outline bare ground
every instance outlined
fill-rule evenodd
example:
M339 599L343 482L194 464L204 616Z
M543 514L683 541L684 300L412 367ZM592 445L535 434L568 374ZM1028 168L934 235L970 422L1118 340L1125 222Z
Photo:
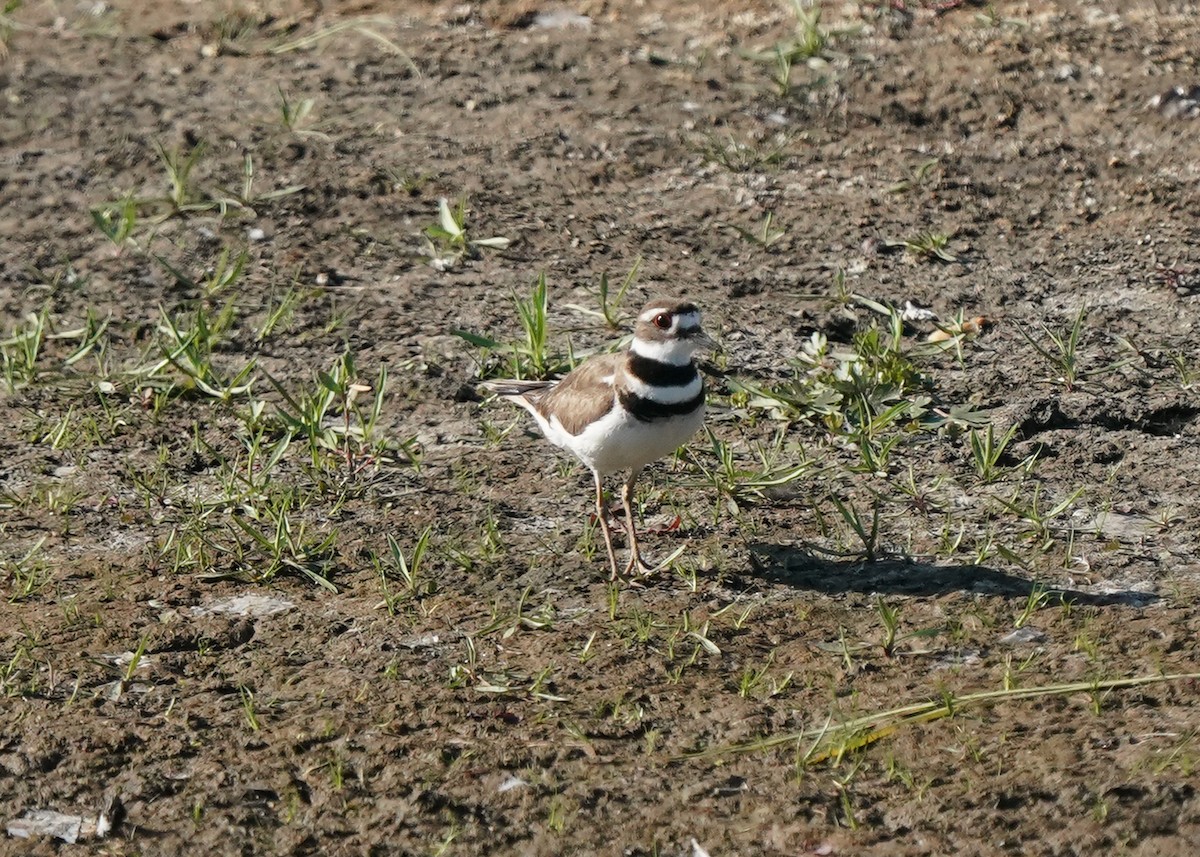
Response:
M588 18L544 28L531 4L260 6L32 3L8 14L0 85L0 296L5 310L0 442L0 635L2 852L41 855L69 850L51 836L23 839L36 809L113 821L92 852L120 854L851 854L1192 855L1200 838L1197 557L1200 121L1149 106L1153 96L1198 83L1195 4L844 5L824 10L821 60L795 62L785 88L749 53L794 39L795 17L772 4L647 2L574 6ZM582 354L621 335L571 305L593 308L601 274L615 285L642 259L622 316L649 294L688 294L724 345L709 363L712 435L646 476L641 497L650 553L682 557L641 587L609 587L588 510L588 480L502 405L479 400L473 383L506 363L453 333L457 328L507 343L523 338L512 301L546 273L551 355ZM910 322L898 344L919 371L927 416L881 434L896 441L869 467L839 420L763 408L744 388L779 389L815 331L843 350L887 319L856 298L986 323L941 353L926 344L932 321ZM512 239L439 272L421 240L442 198L467 197L469 235ZM310 445L275 415L296 412L346 352L365 389L349 417L336 395ZM977 472L969 436L988 422L1013 436L990 479ZM174 203L162 158L207 144ZM91 212L118 224L126 197L137 216L128 239L106 239ZM890 244L945 235L947 262ZM915 723L884 712L933 700L951 706ZM423 532L429 548L406 584L387 537L409 561ZM210 396L195 379L220 386L247 365L250 388ZM332 433L361 417L371 424L360 444ZM1054 358L1081 313L1073 364ZM754 491L754 478L791 467L796 478ZM246 267L222 288L220 270L246 251ZM378 420L363 412L388 373Z

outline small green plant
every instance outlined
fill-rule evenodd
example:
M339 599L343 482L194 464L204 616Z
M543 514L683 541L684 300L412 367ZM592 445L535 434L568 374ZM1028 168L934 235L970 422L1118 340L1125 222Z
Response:
M823 419L830 431L851 436L856 442L875 441L882 430L905 427L926 418L930 398L922 393L928 382L902 348L903 321L895 310L853 295L853 300L878 309L888 320L887 330L874 325L854 335L851 348L835 347L821 332L815 332L803 343L798 357L790 361L795 378L769 388L761 388L739 381L732 385L748 394L747 404L751 407L766 409L774 416L784 419Z
M546 824L548 829L556 833L561 833L565 831L567 816L567 809L562 799L556 799L551 801L549 813Z
M1176 380L1180 389L1186 391L1192 389L1200 379L1200 368L1196 367L1184 352L1172 352L1169 357L1176 374Z
M40 555L48 536L43 536L21 556L12 560L0 560L0 577L6 578L9 585L8 601L11 603L25 600L34 596L48 584L51 578L50 572L44 560Z
M821 8L819 4L810 0L791 0L792 10L796 20L793 31L793 39L777 47L786 51L795 60L804 60L822 55L827 47L828 35L820 26Z
M173 318L160 308L162 319L158 329L161 359L144 365L135 371L135 376L152 385L165 381L163 370L170 365L183 376L183 382L168 382L186 392L194 390L224 402L247 395L251 390L256 363L253 359L231 374L223 371L214 364L214 352L232 323L236 309L231 301L218 313L210 314L203 305L198 305L192 316L190 327L184 327L185 320Z
M119 200L91 208L90 212L95 225L120 251L127 245L133 243L132 238L138 222L138 201L131 195L126 195Z
M1080 344L1090 309L1085 305L1081 307L1071 324L1065 331L1056 331L1041 323L1042 330L1049 343L1045 343L1034 337L1025 327L1018 325L1017 330L1034 349L1038 356L1057 373L1052 382L1061 384L1068 393L1087 379L1114 371L1130 364L1139 358L1135 353L1099 367L1085 369L1080 351Z
M185 152L177 148L168 151L161 142L155 141L154 147L167 174L168 188L166 199L171 209L170 213L175 214L198 210L205 210L212 207L211 202L202 201L201 195L194 182L192 173L207 150L207 144L203 141L198 142Z
M1021 686L1019 678L1025 671L1041 657L1041 650L1035 649L1018 664L1014 664L1012 653L1006 653L1004 661L1004 669L1002 677L1002 686L1004 690L1015 690Z
M0 10L0 61L6 60L9 53L9 44L13 35L22 25L18 24L13 15L23 4L23 0L6 0Z
M985 432L970 429L969 440L973 462L977 476L985 483L993 482L1000 478L1002 471L999 464L1008 446L1015 436L1019 426L1014 425L997 438L993 425L989 423Z
M785 134L779 134L751 142L736 141L730 134L722 138L709 134L694 144L694 148L706 162L717 164L735 173L750 172L781 165L787 157L787 149L791 141L790 137Z
M787 234L787 230L782 228L775 228L774 213L769 211L765 216L760 226L753 230L749 230L730 223L730 228L746 241L756 245L762 249L766 249L773 245Z
M290 285L281 295L273 291L269 298L265 317L255 333L255 341L261 342L267 339L279 329L287 329L298 307L312 296L313 292Z
M450 685L453 688L463 687L475 680L478 667L478 650L477 645L473 637L469 635L463 635L464 656L459 663L451 666L449 671Z
M900 608L889 604L881 595L876 597L876 609L883 627L883 635L882 646L884 653L888 658L894 656L900 622Z
M338 590L328 578L334 548L338 534L334 528L323 536L311 534L306 521L297 522L297 489L289 488L258 504L243 504L241 513L231 517L233 528L249 538L249 542L239 542L223 549L235 558L239 576L247 576L255 582L268 582L281 572L288 571L296 572L313 583L332 592ZM255 548L257 555L246 553L246 547Z
M918 258L948 262L957 262L957 257L948 248L951 234L932 231L924 231L910 238L900 239L889 239L884 242L885 246L902 248Z
M245 10L235 9L221 15L213 22L209 31L205 33L206 43L202 48L202 54L206 56L247 56L253 49L251 40L264 24L263 18Z
M511 243L506 237L472 238L467 232L467 201L465 196L461 198L453 209L445 197L439 198L439 213L438 222L425 228L427 254L430 265L439 270L449 270L465 259L479 258L481 248L492 249L503 249Z
M13 330L8 337L0 342L0 370L10 392L33 383L37 378L39 373L38 364L49 330L50 303L47 303L39 313L29 313L25 316L24 323Z
M1046 605L1051 595L1043 584L1035 583L1032 587L1023 606L1021 613L1016 616L1013 623L1014 629L1021 629L1028 623L1035 613Z
M533 591L532 587L526 587L519 597L515 606L510 611L505 611L498 602L493 603L491 621L477 633L481 636L501 630L501 640L507 640L520 630L537 630L552 627L555 620L556 612L552 603L548 600L537 610L527 610L528 603Z
M539 274L529 298L525 300L513 293L513 299L525 337L524 355L529 359L530 369L533 377L538 378L546 377L548 366L548 326L547 322L548 304L548 290L544 272Z
M976 14L975 19L980 26L987 29L999 29L1004 28L1021 29L1030 27L1029 22L1018 18L1005 17L1001 13L995 2L988 2L982 11Z
M434 175L407 168L394 166L382 166L373 180L382 193L403 193L409 196L418 196Z
M243 157L242 184L237 192L226 192L224 196L214 200L222 216L226 215L230 207L244 210L252 216L255 214L254 206L295 194L305 189L305 185L292 185L261 193L255 192L254 183L256 174L252 155L247 151ZM317 132L307 132L314 135Z
M887 192L897 194L906 192L924 185L934 167L938 166L940 159L935 157L925 160L914 169L909 177L904 178L887 188Z
M576 304L566 304L567 308L602 319L609 330L617 330L620 324L620 308L629 289L635 283L643 258L639 255L635 260L629 271L622 280L614 297L607 272L601 274L595 294L599 308L594 309Z
M1043 360L1052 366L1059 374L1055 380L1063 384L1067 391L1071 391L1079 380L1081 371L1078 348L1085 321L1089 311L1086 306L1081 306L1072 324L1065 333L1053 331L1042 322L1041 327L1050 343L1048 347L1037 340L1023 327L1018 325L1017 330Z
M279 124L288 132L301 136L315 137L328 140L330 138L326 134L304 127L315 105L315 98L303 98L293 102L281 87L277 87Z
M1027 496L1023 495L1019 485L1010 499L999 497L992 498L1000 505L1026 524L1026 535L1039 550L1047 550L1054 541L1050 522L1065 513L1084 492L1085 487L1081 486L1061 501L1048 509L1043 509L1041 503L1042 482L1034 483L1033 491Z
M249 260L249 252L243 249L235 255L227 247L222 249L215 262L206 272L207 276L195 284L202 298L211 299L236 287L242 278Z
M507 365L490 363L485 355L481 367L481 376L488 377L502 373L517 379L547 379L570 369L575 362L570 352L565 358L553 355L549 348L549 327L548 318L549 302L547 281L544 272L538 275L528 299L512 292L512 299L524 337L523 341L505 344L482 335L459 329L451 331L472 345L483 349L487 352L507 352L509 356Z
M391 534L386 535L391 561L391 569L387 569L380 563L376 563L384 595L383 600L375 606L386 608L390 616L395 614L398 604L407 599L418 599L428 595L435 591L436 585L434 581L425 579L422 574L422 562L427 551L433 528L431 524L422 531L414 545L410 557L406 557L398 542ZM398 591L392 590L390 570L399 581L400 587Z
M253 732L261 732L262 724L255 707L255 695L246 685L239 688L244 719L248 728Z
M876 496L872 499L869 522L866 516L856 505L843 501L835 495L830 495L830 499L845 525L861 546L861 550L853 553L866 562L873 562L879 558L881 549L879 528L882 500Z
M132 685L137 671L143 665L143 661L149 641L149 633L142 635L136 649L130 654L128 662L115 687L115 695L118 697L126 692Z
M853 796L851 787L863 764L863 758L857 757L850 770L841 776L835 776L831 778L838 795L842 813L842 823L850 830L858 830L859 823L856 817Z
M738 694L744 698L751 698L759 694L766 698L771 698L781 693L791 685L794 673L789 672L781 678L774 678L770 676L770 672L774 665L775 653L772 649L762 665L757 667L748 667L742 671L738 684Z
M719 521L722 508L735 516L740 515L740 503L764 499L771 493L804 477L815 467L815 463L806 456L803 450L784 446L784 433L779 431L771 447L757 447L757 466L741 464L733 446L717 437L709 427L704 426L710 445L707 453L689 447L686 453L688 458L699 471L706 485L715 490L714 522Z
M815 60L823 56L827 50L830 34L820 25L821 13L820 5L806 0L791 0L791 8L795 18L795 23L790 38L776 44L766 51L748 51L741 53L745 58L769 65L771 79L780 97L787 97L791 92L791 73L794 65Z
M388 378L386 367L381 367L374 383L364 383L359 377L353 352L347 351L336 359L330 371L317 371L317 386L312 392L293 393L270 375L266 376L284 401L276 407L275 421L292 437L306 440L313 466L320 464L324 452L341 449L349 473L356 473L364 463L363 458L369 458L386 450L396 450L411 464L419 462L413 441L404 441L393 446L377 437L377 424L383 410ZM371 394L366 408L359 406L360 396ZM331 417L338 410L342 411L340 424Z

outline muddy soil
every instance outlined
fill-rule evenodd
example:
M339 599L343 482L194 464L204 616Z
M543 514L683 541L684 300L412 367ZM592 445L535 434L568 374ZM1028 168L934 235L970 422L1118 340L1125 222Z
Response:
M785 3L576 3L99 4L27 2L0 17L0 300L3 304L0 446L0 804L3 854L73 853L64 838L104 854L1193 855L1200 840L1197 494L1200 477L1200 120L1187 95L1199 83L1200 16L1194 3L830 3L807 29ZM549 294L547 373L620 341L641 301L662 293L695 299L722 347L707 358L711 432L643 475L639 512L650 556L676 559L649 580L612 586L590 517L589 474L548 446L516 408L480 397L474 384L533 358L479 342L524 343L516 305L544 274ZM903 358L922 408L867 441L849 430L844 408L786 407L757 394L802 386L814 334L828 338L827 364L875 339ZM509 238L507 247L425 240L441 199L466 200L467 239ZM636 271L610 325L597 315L602 277L614 292ZM57 839L39 812L69 816ZM912 311L895 339L890 318L911 301Z

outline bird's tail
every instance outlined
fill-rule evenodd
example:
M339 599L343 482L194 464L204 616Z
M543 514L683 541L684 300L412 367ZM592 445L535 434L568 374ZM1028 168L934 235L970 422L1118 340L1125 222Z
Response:
M487 392L502 396L514 397L548 389L555 385L554 381L517 380L512 379L498 379L481 382L478 387Z

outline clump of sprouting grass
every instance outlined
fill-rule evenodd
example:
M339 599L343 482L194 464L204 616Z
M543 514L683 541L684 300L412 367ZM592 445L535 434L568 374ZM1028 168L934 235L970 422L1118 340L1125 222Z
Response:
M10 392L34 382L38 376L39 369L38 364L47 336L49 324L50 305L46 304L40 313L28 313L22 324L12 330L8 337L0 342L0 370Z
M292 185L263 192L255 191L255 180L256 174L252 155L248 152L243 155L242 182L239 190L225 193L214 199L215 206L223 217L231 209L243 210L251 216L256 216L255 207L288 196L298 193L305 189L305 185ZM315 135L319 132L307 131L311 135Z
M325 533L313 532L307 521L301 520L299 504L303 501L295 488L278 491L254 504L242 504L241 511L230 518L234 541L225 544L210 543L216 550L234 560L234 571L230 574L216 574L207 576L245 578L257 583L267 583L280 573L295 573L332 592L338 589L329 579L338 532L334 528Z
M193 211L209 210L212 206L209 201L203 200L203 195L195 183L193 173L207 149L207 144L203 141L198 142L185 151L177 147L168 151L161 142L156 141L153 146L161 161L168 180L168 189L165 200L169 205L170 213L175 214Z
M714 523L718 520L723 509L738 517L741 503L762 501L776 491L801 479L812 472L817 464L804 454L803 449L785 445L783 432L778 432L770 446L757 445L754 462L743 463L733 445L717 437L709 427L704 426L709 442L709 449L689 448L688 457L699 472L706 485L715 490L717 495L714 508Z
M280 294L273 288L268 300L265 316L255 332L255 342L263 342L278 330L285 330L289 327L297 308L316 294L315 290L299 288L293 283Z
M355 473L385 452L398 451L413 465L419 461L415 445L411 440L392 445L379 436L378 425L383 410L388 380L387 368L381 366L374 382L361 380L353 353L348 351L337 358L329 371L317 371L315 387L297 392L290 390L271 376L266 376L284 401L277 405L273 422L291 437L305 441L313 466L319 465L325 453L341 451L349 473Z
M711 134L694 143L693 147L706 162L717 164L732 172L739 173L777 167L785 161L791 139L785 134L778 134L759 140L748 142L734 139L730 134L721 139Z
M742 239L762 249L767 249L784 237L787 233L786 228L780 228L775 225L775 216L773 212L767 212L761 224L756 229L748 229L732 224L728 224Z
M708 758L734 753L762 752L785 748L795 748L798 766L805 768L826 762L837 763L848 754L856 752L893 735L904 727L933 722L967 711L1005 702L1086 694L1093 701L1098 694L1170 682L1195 681L1200 679L1200 673L1146 675L1127 678L1085 681L1024 688L1014 687L963 694L943 690L936 699L902 706L836 723L831 715L819 726L797 732L771 736L747 743L687 754L682 758Z
M1088 379L1110 373L1133 363L1139 358L1135 353L1098 367L1086 367L1079 347L1085 330L1085 323L1090 310L1087 306L1082 306L1070 325L1065 331L1055 330L1041 322L1042 332L1047 342L1035 337L1025 327L1018 325L1017 330L1034 349L1038 356L1058 374L1051 381L1061 384L1069 392Z
M403 193L413 197L420 194L429 181L433 178L432 174L423 172L409 168L394 166L382 166L375 175L374 182L382 193Z
M927 392L927 380L901 349L901 325L900 317L893 310L887 334L875 326L856 334L849 348L833 346L823 334L815 331L803 344L799 357L791 361L793 379L766 388L736 380L731 386L743 394L748 407L763 409L780 420L819 419L832 434L846 438L858 450L861 460L856 469L871 473L886 473L892 453L903 439L919 428L932 428L943 422L928 419L931 398Z
M1084 486L1080 487L1056 503L1047 508L1042 505L1042 482L1035 482L1032 492L1025 493L1022 486L1018 486L1010 498L993 497L996 503L1015 516L1024 526L1024 535L1037 549L1043 551L1048 550L1055 540L1052 522L1064 514L1085 491Z
M598 309L574 304L566 304L567 308L592 316L601 318L609 329L616 330L620 324L620 309L628 291L635 282L642 263L642 257L639 255L613 295L607 271L601 274L595 293Z
M0 560L0 576L8 585L7 601L14 602L25 600L35 595L46 586L51 578L49 569L42 554L42 548L48 538L44 535L20 557Z
M27 313L22 321L0 343L0 376L10 392L33 384L43 379L46 372L62 373L74 367L90 355L96 355L101 373L106 373L105 354L107 343L106 334L109 318L100 319L90 307L86 311L82 327L69 330L56 329L51 319L50 304L46 303L40 311ZM78 344L62 359L53 361L51 366L47 367L47 346L52 341L77 340Z
M910 190L923 186L931 173L932 169L940 163L940 159L935 157L922 161L912 172L910 176L900 180L887 188L887 193L904 193Z
M169 149L157 140L153 145L165 173L166 187L164 194L141 197L128 193L116 200L92 206L90 211L94 225L122 252L128 246L139 252L149 252L134 235L143 219L153 225L171 218L213 211L224 217L236 210L252 216L256 214L255 207L304 190L304 185L294 185L263 192L255 191L256 175L252 156L247 152L243 157L240 189L234 190L209 190L201 187L195 175L209 147L201 140L190 147ZM161 257L152 257L165 267L169 267Z
M439 220L424 230L428 263L435 268L444 271L454 267L466 259L478 259L482 249L503 249L511 243L507 237L474 238L467 230L467 201L464 195L452 209L446 197L439 199Z
M790 361L795 379L769 388L756 388L741 382L735 385L750 394L749 405L770 410L774 416L790 419L818 417L834 430L870 431L881 417L886 417L888 424L916 420L925 415L930 399L924 392L928 385L920 370L903 351L902 320L894 309L882 307L889 320L886 332L875 325L856 334L848 348L833 346L824 334L815 331L802 345L800 356Z
M315 105L315 98L302 98L294 101L290 99L281 87L277 87L279 124L288 132L301 136L310 136L325 139L329 139L328 135L305 126Z
M128 245L137 246L132 237L137 227L139 215L139 200L128 194L116 201L92 207L90 211L95 226L121 251Z
M798 63L805 63L820 58L825 54L831 34L820 25L821 9L819 5L799 0L792 0L791 7L795 20L790 37L763 51L746 51L741 54L745 57L768 66L771 79L780 98L788 96L792 87L791 80L793 67Z
M529 602L533 592L533 587L526 587L521 593L513 607L507 609L498 601L492 605L491 619L477 634L481 636L501 631L501 639L507 640L520 630L539 630L551 628L556 620L557 611L552 601L547 597L540 607L530 609Z
M397 541L390 533L387 537L390 561L390 569L376 557L375 562L383 591L383 599L376 607L386 609L390 615L395 615L399 605L405 601L422 598L433 593L436 588L435 582L423 574L423 560L428 550L433 529L431 524L425 528L418 537L411 551L407 556ZM392 581L398 581L399 587L394 587Z
M884 245L888 247L898 247L921 259L954 262L959 258L949 250L949 243L952 236L948 233L927 230L908 238L885 240Z
M568 354L565 358L553 353L550 348L549 323L549 294L544 271L538 277L529 296L523 297L513 292L512 300L523 335L523 341L502 343L484 335L454 328L453 333L472 345L485 350L480 363L482 377L507 376L520 379L546 379L570 369L574 363L573 355ZM493 354L507 354L507 362L491 360Z
M231 325L236 311L234 304L230 301L220 312L212 313L200 302L190 317L173 318L164 311L158 330L160 359L144 364L133 372L140 383L152 387L165 385L169 389L193 390L224 402L247 395L251 390L256 362L252 359L234 372L225 372L214 363L215 350ZM173 378L167 370L173 367L182 378Z
M983 483L995 482L1002 474L1000 462L1019 427L1015 424L997 438L994 427L990 422L985 432L973 429L969 432L969 443L976 474Z

